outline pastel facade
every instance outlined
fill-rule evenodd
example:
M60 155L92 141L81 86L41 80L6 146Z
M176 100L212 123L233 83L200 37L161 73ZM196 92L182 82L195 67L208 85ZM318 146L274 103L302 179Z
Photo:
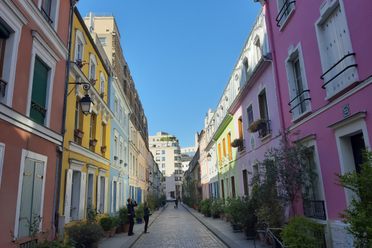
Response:
M370 148L372 120L369 115L372 107L368 99L372 92L369 56L372 47L367 42L371 37L370 27L372 23L372 19L367 10L372 7L372 2L366 1L356 6L354 2L342 0L332 1L315 0L317 1L294 1L290 3L283 1L266 1L264 7L267 11L266 20L270 31L270 36L276 69L278 73L277 80L278 89L285 128L291 133L297 134L295 139L313 148L313 159L314 167L318 173L318 179L314 187L314 195L312 199L308 199L310 204L304 207L304 214L324 224L327 232L328 244L334 247L352 247L352 238L348 235L340 218L340 214L350 203L352 196L343 188L337 184L337 174L358 170L361 159L361 150ZM319 215L312 214L314 208L323 209Z
M33 1L0 1L0 139L0 209L1 213L0 238L0 247L6 248L27 243L31 238L30 223L34 223L33 227L38 229L37 236L53 240L58 220L54 217L57 210L56 199L54 193L57 187L56 180L62 157L61 151L63 136L63 122L66 62L68 55L68 38L70 5L68 1L52 1L47 10L44 1L37 0Z
M111 154L110 183L110 212L113 213L117 212L119 208L125 206L126 200L129 196L129 123L130 109L123 91L116 77L113 77L110 84L110 108L113 113L113 118L111 122L111 146L112 150Z
M92 209L100 213L108 213L109 207L109 194L110 150L111 120L112 116L108 104L108 93L109 69L88 30L79 12L75 9L73 18L71 48L71 65L66 106L67 110L64 141L64 149L61 176L60 205L61 225L86 219L88 209ZM92 113L84 116L79 101L87 93L94 102ZM78 85L74 83L84 83L88 85Z

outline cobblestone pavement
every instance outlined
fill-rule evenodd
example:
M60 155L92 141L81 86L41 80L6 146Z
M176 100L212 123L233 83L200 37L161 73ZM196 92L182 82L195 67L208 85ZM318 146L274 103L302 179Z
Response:
M166 210L156 219L149 229L149 233L142 235L140 239L135 243L133 247L144 248L153 247L160 248L164 247L169 248L187 247L188 248L215 248L226 247L221 241L186 210L180 205L178 209L174 209L171 203Z

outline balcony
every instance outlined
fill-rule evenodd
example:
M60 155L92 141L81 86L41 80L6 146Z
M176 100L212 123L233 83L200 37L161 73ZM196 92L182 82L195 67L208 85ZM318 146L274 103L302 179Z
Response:
M304 208L304 214L306 217L323 220L326 220L326 216L325 207L324 201L320 200L304 200L303 204Z
M276 18L277 26L280 27L285 23L291 13L294 8L296 1L294 0L285 0L281 8L278 13L277 17Z
M53 20L51 18L50 11L45 10L42 6L41 11L41 12L44 18L48 23L52 25L53 24Z
M353 82L357 81L357 66L358 66L355 62L355 53L349 53L344 56L337 62L322 74L320 78L324 81L322 88L326 90L327 96L328 99L335 95L352 84Z

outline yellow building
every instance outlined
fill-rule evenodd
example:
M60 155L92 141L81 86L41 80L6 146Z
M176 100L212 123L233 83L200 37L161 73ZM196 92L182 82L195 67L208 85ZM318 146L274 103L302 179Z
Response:
M89 208L95 209L98 213L107 213L109 205L109 191L108 184L109 180L110 158L110 120L112 116L108 106L108 93L109 65L105 64L106 58L102 48L100 44L96 45L79 13L75 8L73 20L71 52L70 59L71 63L67 99L67 110L63 152L63 165L61 173L61 189L59 211L65 224L71 222L85 219ZM92 113L84 114L82 110L80 100L87 94L93 102Z

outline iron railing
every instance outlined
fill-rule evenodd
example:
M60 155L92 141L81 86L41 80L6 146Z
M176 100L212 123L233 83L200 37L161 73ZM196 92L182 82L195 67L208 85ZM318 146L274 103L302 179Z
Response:
M304 90L301 92L291 100L288 104L291 108L289 111L291 114L293 111L293 110L305 103L307 101L311 101L311 97L310 99L309 94L310 90L306 89L308 90ZM299 98L300 98L300 101L296 104L293 106L292 107L292 103ZM304 96L305 93L308 93L307 96ZM303 112L305 111L300 111ZM306 106L305 107L306 109Z
M320 200L304 200L304 205L303 203L304 209L304 214L306 217L324 220L326 220L326 216L325 207L324 201Z
M43 16L49 24L53 24L53 21L50 16L50 12L49 14L44 8L41 8L41 11Z
M349 53L343 57L331 67L325 72L322 74L320 78L323 80L324 80L326 75L328 74L341 63L349 57L354 56L355 56L355 53ZM326 81L322 86L323 89L325 89L328 84L338 77L347 70L351 68L359 66L355 63L349 65L344 68L339 72L331 78Z
M263 120L263 122L264 123L260 124L259 130L258 128L259 137L262 138L266 136L271 133L271 121L269 120Z
M31 108L42 115L43 119L46 115L47 110L44 107L33 101L31 101Z
M290 13L291 9L290 9L292 5L293 5L297 2L295 0L289 1L291 0L286 0L283 4L283 5L278 14L276 18L277 26L280 27L282 23L283 18L288 16Z

